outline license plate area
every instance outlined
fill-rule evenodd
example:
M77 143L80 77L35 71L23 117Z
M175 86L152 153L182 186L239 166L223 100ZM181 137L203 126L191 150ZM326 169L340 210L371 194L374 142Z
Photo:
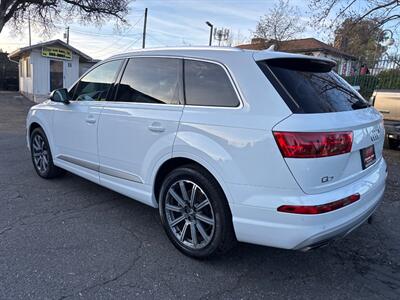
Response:
M376 159L376 157L374 145L371 145L371 146L364 148L360 150L361 156L362 165L363 169L365 169L369 167L375 163Z

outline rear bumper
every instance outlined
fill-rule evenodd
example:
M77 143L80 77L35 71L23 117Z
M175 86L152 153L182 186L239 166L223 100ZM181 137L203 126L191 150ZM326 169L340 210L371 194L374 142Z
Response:
M239 186L230 186L232 195L235 195L234 203L230 204L232 212L235 232L239 241L287 249L305 250L345 235L364 222L375 210L383 198L387 173L385 160L381 159L374 167L373 172L353 183L344 187L325 193L310 195L301 194L295 195L294 191L277 190L273 191L257 187ZM340 209L319 215L301 215L277 212L276 208L283 204L316 205L326 203L341 199L358 192L361 196L359 201Z

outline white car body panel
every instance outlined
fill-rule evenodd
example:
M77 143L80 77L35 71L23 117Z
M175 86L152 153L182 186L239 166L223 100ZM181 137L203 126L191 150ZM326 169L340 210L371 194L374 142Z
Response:
M274 131L297 131L301 123L301 130L305 132L353 131L353 140L352 149L350 153L316 159L304 159L286 158L285 160L297 181L304 191L309 194L325 192L352 182L365 175L371 171L371 167L363 171L359 151L373 144L375 145L375 152L377 159L377 164L382 157L382 152L384 140L384 129L380 114L374 108L370 108L344 112L334 113L310 114L305 115L298 114L294 114L284 120L274 127ZM374 129L377 133L377 139L371 142L371 133ZM327 183L320 180L325 177L331 178Z
M383 130L380 115L372 108L346 112L317 114L293 114L282 98L254 61L286 57L311 58L304 56L268 51L253 52L235 49L203 48L166 49L138 51L113 57L109 60L144 56L149 57L168 57L209 61L223 66L228 74L240 101L240 106L231 108L181 105L164 105L139 103L72 101L69 105L47 101L31 108L27 118L27 139L29 147L29 131L33 123L42 127L49 141L55 165L153 207L157 207L154 185L158 170L171 159L184 158L198 163L210 172L219 183L227 198L232 214L235 233L239 241L290 249L303 249L322 240L347 233L371 215L381 200L385 187L386 165L382 156ZM352 152L343 155L314 159L284 159L273 136L273 131L353 131L354 136ZM341 209L319 215L298 215L276 212L280 205L318 205L338 200L356 193L362 195L360 200ZM359 150L370 145L371 131L380 129L375 145L377 160L374 165L365 170L360 170ZM321 184L321 176L334 176L331 182Z
M52 127L54 143L53 154L55 163L71 165L70 167L78 168L81 172L85 172L94 182L99 183L98 168L99 163L98 148L98 139L97 132L99 117L103 106L103 102L83 101L73 101L68 105L61 103L53 103L53 123ZM77 160L81 160L85 167L74 163Z
M131 181L148 184L145 180L159 158L165 155L172 157L172 149L179 123L182 113L183 105L164 105L120 103L106 103L101 114L98 128L99 136L98 140L100 165L103 167L107 167L119 170L131 176Z

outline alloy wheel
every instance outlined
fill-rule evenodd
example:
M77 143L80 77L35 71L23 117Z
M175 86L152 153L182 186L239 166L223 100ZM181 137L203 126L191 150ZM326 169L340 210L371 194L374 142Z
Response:
M205 192L194 182L187 180L179 180L171 185L166 195L165 208L165 214L169 227L178 241L188 247L194 249L201 249L207 246L212 240L215 229L215 218L213 209L209 199Z
M41 135L37 134L33 137L32 144L32 153L35 166L40 173L44 173L48 170L49 166L49 153L48 148L45 141Z

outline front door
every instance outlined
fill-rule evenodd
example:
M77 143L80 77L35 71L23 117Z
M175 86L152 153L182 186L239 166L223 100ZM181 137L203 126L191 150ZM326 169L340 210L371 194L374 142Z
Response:
M56 89L63 88L63 76L64 78L63 69L63 61L51 60L50 61L50 91L52 91Z
M55 151L54 155L56 159L55 161L70 170L96 182L99 180L98 174L99 164L97 142L98 142L97 133L99 117L109 90L114 82L122 61L118 60L105 63L94 69L83 77L69 92L72 101L68 104L58 103L54 103L55 108L53 122L54 130Z
M147 184L146 180L154 169L154 165L161 159L172 155L173 144L183 109L182 100L182 60L173 58L136 57L129 60L117 89L117 92L112 101L105 104L99 120L99 141L100 179L101 183L112 188L116 185L130 188L143 183Z

